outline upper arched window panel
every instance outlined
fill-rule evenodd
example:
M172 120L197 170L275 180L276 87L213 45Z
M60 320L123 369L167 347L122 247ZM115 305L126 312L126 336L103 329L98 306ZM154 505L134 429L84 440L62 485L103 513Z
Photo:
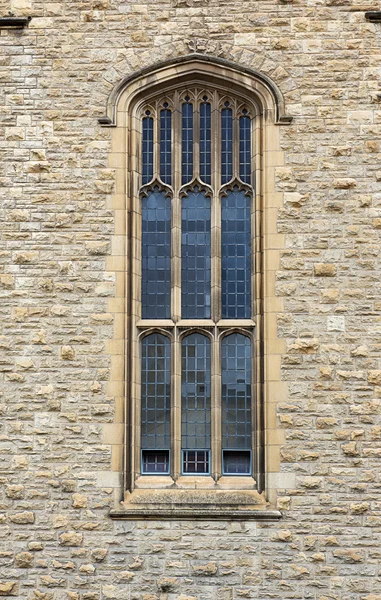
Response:
M185 186L196 180L215 189L234 180L238 180L250 186L253 186L254 126L255 107L244 99L233 95L228 95L222 90L212 90L200 87L188 87L183 90L178 90L152 98L140 106L141 136L141 184L146 185L155 180L174 188Z

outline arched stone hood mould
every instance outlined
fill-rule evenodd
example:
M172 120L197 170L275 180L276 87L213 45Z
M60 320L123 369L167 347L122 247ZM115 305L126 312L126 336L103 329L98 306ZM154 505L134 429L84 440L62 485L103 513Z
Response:
M235 86L244 88L246 92L251 90L258 101L262 112L269 111L274 111L274 123L278 125L289 125L292 121L292 116L285 115L285 102L280 88L266 75L254 69L238 65L230 61L220 58L207 55L194 53L183 57L162 62L141 70L123 78L114 88L108 98L106 109L106 115L98 118L98 122L104 126L117 127L117 116L118 106L122 96L131 88L130 97L135 97L144 91L148 87L152 89L155 85L168 84L171 80L181 82L191 75L203 77L212 76L226 86L227 76Z

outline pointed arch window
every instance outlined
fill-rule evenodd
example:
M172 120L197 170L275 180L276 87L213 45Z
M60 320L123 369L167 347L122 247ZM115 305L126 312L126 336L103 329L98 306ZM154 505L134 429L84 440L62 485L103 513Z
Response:
M177 483L185 476L208 477L214 483L224 476L237 476L255 479L258 462L255 433L259 427L256 393L256 377L258 361L255 350L257 344L256 321L257 302L255 254L255 185L256 107L244 96L229 94L221 88L184 85L176 90L155 95L140 102L137 116L139 171L134 180L133 225L130 326L131 370L131 482L150 475L167 476Z

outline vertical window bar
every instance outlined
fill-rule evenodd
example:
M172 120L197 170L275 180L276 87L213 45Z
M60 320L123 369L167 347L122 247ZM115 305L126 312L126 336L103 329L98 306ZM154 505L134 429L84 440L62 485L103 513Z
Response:
M143 338L141 346L141 438L142 460L142 473L153 473L164 474L169 472L170 428L170 398L171 392L170 388L171 376L170 360L171 344L169 339L164 335L155 333Z
M211 103L206 102L207 98L206 95L200 105L200 174L201 180L210 185L211 183Z
M193 177L193 104L188 102L182 104L182 183L183 185L191 181Z
M183 473L209 474L209 457L211 445L211 343L207 337L197 332L184 338L182 342L182 373L181 396Z
M221 171L222 185L228 182L232 179L233 173L233 145L232 141L233 131L233 125L232 110L229 106L229 102L225 102L225 108L222 109L221 114Z
M240 166L239 168L241 181L251 185L251 118L246 115L247 110L243 110L243 115L239 119L239 160Z
M156 187L142 198L142 318L150 318L155 319L170 318L171 312L171 198Z
M251 196L235 187L222 197L222 222L221 226L222 240L222 318L239 319L246 319L251 318Z
M211 201L197 186L182 199L182 223L181 276L182 280L181 291L182 319L211 318Z
M168 104L164 103L164 108L160 112L160 176L162 181L171 186L172 176L172 158L171 154L172 128L172 113L168 108Z
M146 115L143 119L142 146L142 185L149 183L153 177L153 148L154 122L153 118L149 116L151 111L147 110L145 113Z
M222 451L230 450L224 458L224 472L250 474L250 455L252 432L252 417L251 413L252 393L252 352L250 339L242 334L234 333L223 338L221 348L222 384Z

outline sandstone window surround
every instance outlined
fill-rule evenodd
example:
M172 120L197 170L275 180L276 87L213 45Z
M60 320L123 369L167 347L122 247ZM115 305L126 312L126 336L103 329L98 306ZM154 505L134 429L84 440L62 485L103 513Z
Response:
M268 404L268 391L274 382L272 360L278 365L271 347L276 341L268 304L274 267L269 262L271 251L266 254L269 238L266 228L267 212L276 196L273 186L274 166L282 163L277 125L290 123L290 119L285 116L282 97L275 85L266 77L209 57L193 55L180 61L166 64L122 81L110 97L107 116L99 119L101 124L115 127L110 165L119 168L120 182L115 203L120 207L121 195L125 197L125 302L123 318L124 358L123 362L124 396L124 424L122 444L114 444L120 449L123 444L123 486L122 503L111 512L113 518L154 518L171 516L182 518L279 518L280 512L272 510L268 484L279 454L279 437ZM246 227L251 238L250 264L240 283L245 289L243 306L236 311L227 300L227 284L232 283L238 299L236 275L228 283L221 267L224 258L223 233L223 207L226 197L247 205ZM221 356L229 345L233 354L242 351L246 357L246 389L252 388L250 403L246 407L246 433L236 447L223 442L226 420L240 421L236 414L228 418L221 392L224 388ZM191 267L185 263L187 217L192 218L195 209L200 211L200 221L210 219L207 256L199 256L202 271L210 269L208 282L196 280L196 295L181 272ZM206 442L186 441L186 422L194 420L194 414L185 411L186 399L181 397L181 388L188 376L184 364L195 351L209 367L203 372L196 393L205 400L205 421L197 415L198 431ZM160 222L160 230L166 227L171 253L167 258L167 272L158 303L148 286L155 287L155 257L145 254L149 243L163 243L162 234L151 237L145 227L149 202L153 209L167 207L167 226ZM147 400L147 364L154 365L152 356L161 357L157 365L167 370L167 385L160 384L161 410L155 412L155 401ZM149 434L154 431L157 414L161 420L156 447Z

